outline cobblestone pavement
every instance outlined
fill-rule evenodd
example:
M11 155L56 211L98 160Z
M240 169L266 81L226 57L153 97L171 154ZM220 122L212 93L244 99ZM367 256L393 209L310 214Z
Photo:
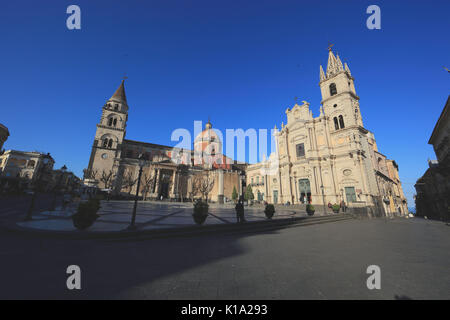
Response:
M237 299L450 299L450 227L439 222L416 218L410 219L389 219L355 220L290 228L252 234L220 234L181 238L166 238L135 241L131 240L76 240L43 238L0 230L0 299L22 298L57 299ZM81 266L81 290L69 291L66 287L67 267L74 264ZM381 270L381 290L369 290L366 285L368 276L366 272L368 265L378 265Z
M137 207L136 226L141 230L169 228L183 227L195 224L192 217L193 207L193 203L180 203L141 201ZM133 201L102 201L99 213L100 217L88 231L118 231L126 229L129 226L134 203ZM64 211L58 210L52 212L44 211L34 215L34 221L24 222L19 222L18 226L44 230L75 231L70 215L75 212L75 206ZM236 220L234 205L230 204L221 205L217 204L211 204L208 217L205 222L204 225L234 223ZM266 220L263 206L247 206L245 209L245 217L247 221L257 221ZM305 216L304 210L286 207L277 209L273 219L280 219Z

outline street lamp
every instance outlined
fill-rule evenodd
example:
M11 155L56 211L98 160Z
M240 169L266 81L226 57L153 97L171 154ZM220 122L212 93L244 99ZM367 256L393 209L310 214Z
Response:
M246 183L245 178L246 174L244 170L243 169L240 173L241 187L241 196L240 196L243 202L244 199L245 191L244 189L246 188Z
M325 216L327 214L325 201L324 190L324 186L322 185L319 187L321 188L323 201L324 212Z
M136 229L135 225L136 213L138 199L138 195L140 186L142 171L143 173L143 168L146 164L146 160L143 154L140 154L138 158L139 170L137 185L135 196L134 204L131 223L128 229L132 230Z
M55 210L56 202L57 193L55 192L58 190L56 190L61 184L64 174L67 170L67 169L66 165L63 165L60 170L61 172L61 176L60 174L59 180L56 186L55 185L54 196L51 207L50 206L50 211L54 211Z
M32 197L29 209L25 218L24 221L28 221L32 220L32 214L34 207L36 196L37 191L38 189L38 185L40 185L42 173L47 165L49 161L49 158L44 156L42 160L43 165L39 167L36 173L36 179Z

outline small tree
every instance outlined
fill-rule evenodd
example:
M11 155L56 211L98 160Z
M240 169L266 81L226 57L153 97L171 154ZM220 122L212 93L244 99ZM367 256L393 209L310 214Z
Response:
M132 171L130 170L126 170L124 173L122 182L122 186L126 189L128 189L128 193L130 196L132 189L132 187L136 184L137 180L134 176Z
M153 176L150 172L145 174L144 175L141 180L142 188L141 187L141 192L143 196L143 200L146 200L146 197L152 187L156 177L154 174Z
M98 174L98 169L90 169L92 170L87 169L83 169L83 173L84 179L91 179L95 180Z
M112 169L110 170L106 170L108 171L103 170L100 179L100 181L103 182L105 190L106 189L110 189L116 176L116 175Z
M238 194L235 186L233 188L232 195L232 199L235 203L236 202L238 198Z
M197 181L196 182L198 191L202 194L202 198L206 199L206 203L208 203L208 197L214 185L214 180L211 176L210 171L207 171L203 173L196 176Z
M246 189L246 191L244 195L244 199L248 201L249 200L253 200L254 198L254 196L251 185L248 185Z

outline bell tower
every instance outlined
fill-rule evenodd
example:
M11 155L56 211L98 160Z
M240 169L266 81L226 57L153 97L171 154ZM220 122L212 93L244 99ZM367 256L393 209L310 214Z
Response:
M321 90L323 113L331 119L330 128L341 129L351 126L359 126L363 127L362 119L359 106L359 97L357 96L354 84L354 79L347 64L341 62L339 55L334 56L330 45L329 50L327 69L326 74L320 65L320 80L319 85Z
M98 181L102 174L102 172L109 173L111 170L114 171L115 160L120 158L122 143L125 137L126 131L126 125L128 117L128 108L124 85L124 79L121 84L109 100L105 104L102 108L102 114L98 124L92 148L88 169L88 179ZM100 184L99 187L108 187ZM93 173L97 174L93 177Z

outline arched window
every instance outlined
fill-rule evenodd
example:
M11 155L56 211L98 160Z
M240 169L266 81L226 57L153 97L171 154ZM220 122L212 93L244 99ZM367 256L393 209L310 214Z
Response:
M119 107L117 103L116 105L115 103L114 110L118 110Z
M111 139L109 139L108 144L108 148L112 148L112 146L113 140Z
M335 130L338 130L339 129L338 118L336 117L334 117L334 120Z
M108 126L112 126L113 120L113 118L109 118L108 122Z
M116 127L117 123L117 118L114 118L113 122L113 126Z
M31 161L28 161L27 167L30 168L34 168L35 166L35 161L33 160L29 160Z
M330 92L331 97L332 96L336 94L337 94L336 84L335 83L331 83L333 84L330 84L329 88Z
M339 121L340 127L341 129L345 128L343 116L341 114L339 117Z
M106 148L108 144L108 138L105 138L103 141L103 145L102 146Z

